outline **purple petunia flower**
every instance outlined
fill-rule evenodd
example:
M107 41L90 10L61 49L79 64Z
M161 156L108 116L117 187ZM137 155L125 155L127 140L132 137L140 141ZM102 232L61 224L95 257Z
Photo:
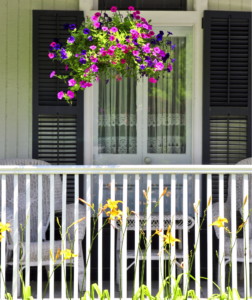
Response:
M174 43L171 47L171 51L172 50L175 48L175 44Z
M166 44L169 45L171 44L171 40L168 40Z
M138 57L134 60L137 61L139 64L141 61L141 57Z
M160 30L159 33L159 34L164 35L164 32Z
M169 31L166 32L170 35L174 35Z
M69 29L69 23L65 23L67 24L64 24L64 29L67 30Z
M148 67L152 67L153 65L153 63L150 59L148 62Z
M63 59L67 59L67 55L65 49L62 49L61 52L61 58Z
M108 84L109 80L108 78L106 81L106 84Z
M54 47L50 46L49 45L49 50L50 52L54 51Z
M156 44L156 40L155 39L151 39L150 42L151 44L155 45Z
M68 79L68 84L69 86L73 86L77 83L76 82L73 78L69 80Z
M163 35L159 34L156 36L157 40L158 41L162 41L163 37Z
M74 44L75 38L72 36L71 36L67 39L68 43L72 44L73 42Z
M60 50L61 46L60 44L56 44L54 48L56 50Z
M67 91L67 95L70 99L74 98L74 92L70 90Z
M50 78L54 77L55 73L55 71L52 71L50 75Z
M79 57L79 56L78 52L76 55L75 53L75 57Z
M84 28L86 29L83 29L83 33L85 34L89 34L90 30L88 28Z
M140 67L140 69L144 70L145 69L145 65L141 64Z
M174 57L171 61L172 64L175 60L175 59Z
M93 39L92 35L91 37L90 35L88 38L89 41L92 41Z
M86 58L85 60L82 56L79 61L81 64L86 64Z
M75 24L71 24L70 26L69 24L69 29L72 30L74 30L76 28Z
M86 50L82 50L81 53L81 55L86 55L87 50L86 52Z
M58 99L62 100L61 99L64 97L64 92L62 91L60 91L57 95Z

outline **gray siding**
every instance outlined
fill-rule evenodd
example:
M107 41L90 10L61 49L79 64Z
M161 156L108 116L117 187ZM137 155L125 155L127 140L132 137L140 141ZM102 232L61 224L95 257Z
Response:
M217 10L236 11L252 11L252 0L209 0L208 3L208 9L211 10Z
M2 44L0 48L0 158L12 158L16 157L23 158L32 158L32 9L55 10L79 10L79 0L0 0L0 33Z

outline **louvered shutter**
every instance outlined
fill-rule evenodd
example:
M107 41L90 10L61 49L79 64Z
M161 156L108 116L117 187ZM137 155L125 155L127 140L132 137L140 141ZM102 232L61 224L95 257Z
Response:
M69 74L65 70L65 65L59 62L53 61L48 58L49 48L50 43L56 38L64 45L70 33L62 27L67 23L74 24L79 27L84 19L82 11L33 11L33 158L41 159L55 165L83 165L83 92L79 91L71 106L64 100L57 99L57 92L67 90L67 85L63 81L56 78L50 78L50 74L54 69L57 74ZM73 176L68 176L67 181L67 202L73 201L74 191L74 180ZM80 197L82 194L82 180L80 180Z
M203 23L204 25L204 45L203 84L203 164L234 164L243 159L252 156L251 149L251 13L245 12L205 11ZM218 176L213 177L213 201L218 201ZM228 174L225 177L225 200L227 196L227 182Z

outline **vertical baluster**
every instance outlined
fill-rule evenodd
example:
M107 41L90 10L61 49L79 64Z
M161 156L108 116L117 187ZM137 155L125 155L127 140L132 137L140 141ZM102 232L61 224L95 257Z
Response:
M219 230L220 234L219 243L219 257L220 261L222 261L220 269L220 276L221 274L220 282L220 286L222 291L225 291L225 261L223 260L224 252L224 241L225 237L224 232L225 234L224 228L220 228ZM219 174L219 215L222 217L224 217L224 176L223 174Z
M213 238L212 234L213 228L209 225L212 224L212 199L207 209L207 268L208 276L207 287L208 299L213 293L213 283L212 285L213 279L213 253L212 249L213 245ZM212 176L211 174L207 174L207 204L208 202L210 197L212 197Z
M91 208L88 206L86 206L86 229L87 227L86 234L86 254L87 252L86 259L86 291L89 291L90 293L91 279L91 252L90 255L89 254L91 242ZM91 175L87 174L89 175L86 175L86 200L91 206ZM87 262L88 256L89 258L89 260Z
M231 224L232 246L233 244L232 257L232 289L235 288L237 289L237 243L235 243L237 227L236 212L237 212L236 205L236 175L232 173L231 178Z
M123 246L122 253L122 298L125 299L127 298L127 230L125 230L126 226L127 210L127 193L128 183L127 174L124 174L123 177L123 226L124 238L122 248Z
M1 261L2 275L0 281L1 279L1 299L4 299L5 293L5 285L4 285L6 274L6 270L5 266L6 266L5 262L6 258L5 254L6 250L6 244L7 243L3 242L1 244ZM2 202L1 215L1 221L4 225L6 222L6 175L2 175L1 185L2 187L2 193L1 198ZM3 240L6 241L6 235L7 237L6 231L2 233L2 234L4 238Z
M38 177L38 258L37 277L37 298L40 299L42 298L42 234L43 230L42 207L42 174L39 174Z
M164 279L164 268L163 249L163 242L160 238L159 240L159 249L160 253L159 264L159 288L161 287L163 279ZM164 234L165 233L164 224L164 196L160 199L159 206L159 230L163 229L162 230ZM163 193L164 189L164 181L163 174L159 174L159 196ZM164 289L162 294L163 296L164 294Z
M26 256L25 269L25 284L26 286L30 286L30 176L28 173L26 176L26 218L27 222L26 227L26 250L25 248L26 253L25 258ZM27 218L28 216L28 220Z
M114 230L115 222L111 220L111 224L114 226L110 226L110 298L113 299L115 294L115 287L114 283L115 277L115 236L115 228ZM113 173L111 176L111 200L115 200L115 176Z
M78 219L84 217L81 215L80 217L79 214L79 176L80 175L76 174L74 176L74 221L76 222ZM79 274L78 261L78 257L76 257L74 259L74 298L77 299L78 297L78 280ZM75 234L74 251L75 254L78 253L78 256L81 255L83 255L83 253L80 253L79 244L79 226L83 226L82 222L81 224L77 223L74 226L74 230Z
M247 297L250 295L250 279L249 262L250 254L249 256L250 251L249 246L249 220L246 224L245 229L243 241L244 241L244 253L246 253L246 263L244 259L244 296ZM243 202L245 198L245 197L251 195L248 195L248 176L249 175L245 174L243 176ZM244 219L245 220L247 220L249 212L249 197L243 209ZM245 249L246 246L246 251Z
M147 214L146 219L149 219L146 225L146 234L147 240L149 243L151 236L151 223L152 221L149 217L151 213L151 203L152 203L151 199L152 185L152 181L151 174L147 174L147 190L149 187L148 199ZM146 266L147 264L146 271L146 284L151 294L152 288L152 284L151 280L152 274L152 270L151 251L152 249L151 244L150 244L147 251L146 258Z
M138 290L139 286L139 257L140 253L138 249L139 237L139 229L140 231L139 224L139 219L136 215L135 217L135 269L136 267L135 276L135 288L134 292L136 292ZM138 216L139 214L139 174L136 174L135 177L135 212Z
M66 248L66 243L67 239L65 235L66 235L66 197L67 175L65 174L63 174L62 183L62 222L61 226L63 242L62 243L62 249L65 250ZM61 270L61 297L62 299L66 299L66 286L65 282L66 274L66 265L65 261L62 265ZM62 255L62 260L64 259L64 255Z
M184 294L186 293L187 285L187 278L186 273L188 273L189 269L189 262L188 257L189 253L188 240L188 183L187 174L183 174L183 253L184 271L183 284L183 288Z
M55 234L54 232L55 228L54 224L55 222L55 214L54 201L55 203L54 196L54 174L50 174L50 248L54 257L54 248ZM54 265L52 260L50 260L50 264L49 269L50 274L52 274L51 277L49 284L49 294L51 299L55 298L54 297L54 275L53 268L54 270Z
M14 221L13 235L14 239L13 258L13 299L17 299L17 280L19 280L18 275L19 277L18 273L19 261L18 263L19 258L18 255L19 251L18 242L18 229L19 231L18 224L18 175L14 175L14 209L13 207L14 213Z
M103 214L101 214L98 219L98 232L99 230L98 239L98 250L99 248L98 255L98 285L101 291L103 290L102 279L103 281L102 276L103 264L102 253L104 252L100 251L103 249L102 240L103 230L101 230L101 229L103 225ZM101 173L99 176L99 188L98 203L98 207L103 206L103 176Z
M177 175L173 174L171 176L171 216L172 220L171 235L174 237L176 237L176 220L175 222L176 214L176 176ZM172 266L171 277L171 290L173 294L173 288L175 284L176 272L176 264L173 264ZM173 262L175 258L176 253L176 249L175 246L171 246L171 262Z
M197 297L200 298L200 235L199 231L200 219L200 205L199 203L198 209L198 213L195 212L195 243L196 247L195 258L195 280L196 278L195 287L195 292ZM196 205L197 205L200 199L200 176L199 174L195 174L195 201Z

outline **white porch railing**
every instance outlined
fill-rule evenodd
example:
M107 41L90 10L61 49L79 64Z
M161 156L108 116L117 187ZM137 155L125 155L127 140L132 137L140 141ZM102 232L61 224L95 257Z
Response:
M111 175L111 199L115 201L115 174L123 174L123 221L125 222L127 208L128 174L135 175L135 212L139 213L139 174L147 174L147 187L151 187L153 174L159 174L159 194L163 193L164 185L163 174L171 174L171 215L176 216L176 174L183 174L183 252L183 258L185 265L188 260L188 233L187 229L188 207L188 195L187 191L188 181L187 174L195 174L194 202L198 203L200 198L201 174L207 174L207 199L202 200L207 202L212 192L212 174L219 174L219 215L224 217L224 174L231 174L232 190L231 216L232 220L232 237L234 241L236 230L236 174L243 174L243 200L248 193L248 174L252 173L252 166L244 165L164 165L138 165L118 166L0 166L1 184L2 189L1 218L2 223L7 223L6 217L6 175L14 173L14 222L13 272L13 299L17 299L18 261L18 191L18 174L26 174L26 214L30 215L30 175L38 174L38 257L37 280L37 299L42 299L42 211L43 207L42 190L42 174L50 175L50 197L51 201L50 210L50 247L53 248L54 242L54 174L62 174L62 231L63 237L66 230L66 175L74 174L75 182L74 186L75 220L78 221L79 189L79 174L85 174L85 200L91 204L91 174L99 175L98 205L103 202L103 175L107 174ZM208 298L213 292L213 255L212 251L213 245L212 227L208 227L212 222L212 202L207 211L207 269L208 279L207 292ZM115 299L115 230L111 225L110 230L110 298ZM122 287L122 298L127 299L127 276L126 267L127 245L125 241L123 246L122 257L123 274ZM29 217L26 229L27 237L25 246L26 258L26 286L30 285L30 262L29 258L30 248L29 239L30 225ZM103 263L102 256L102 230L98 237L98 285L102 290L102 267ZM86 206L86 253L88 253L91 241L91 208ZM237 288L237 250L235 245L232 256L232 288ZM152 280L151 247L147 253L147 261L146 284L151 291ZM200 261L201 248L198 243L195 258L195 279L200 283L201 270ZM73 286L74 294L73 298L78 300L78 259L74 258L74 282ZM5 278L5 243L1 243L1 265L3 274ZM136 216L135 223L135 254L137 249L139 234L139 220ZM224 253L224 229L220 228L219 253ZM90 261L86 273L86 290L90 290L91 280ZM195 213L195 238L198 234L200 215ZM164 217L164 211L161 205L159 211L159 226L161 230ZM49 298L54 300L54 277L51 278ZM221 266L221 283L224 290L225 284L224 262ZM65 283L62 279L62 290L61 299L66 299ZM139 286L139 266L136 270L136 282L135 291ZM247 201L244 210L246 220L249 212L249 201ZM151 236L151 225L149 220L147 224L147 238ZM197 297L201 298L200 288L195 282L195 290ZM4 299L5 289L1 278L1 299ZM244 289L250 290L249 281L244 281ZM172 247L171 259L176 256L176 248ZM249 259L247 259L247 265L245 269L249 279ZM249 226L246 226L246 238L249 242ZM98 228L102 227L103 218L99 218ZM75 253L78 253L78 243L75 243ZM172 235L175 236L175 226L172 226ZM176 276L176 269L173 267L172 276ZM51 261L49 270L53 270L53 262ZM160 274L159 279L159 287L163 279ZM152 208L149 204L147 216ZM249 253L249 243L247 243L247 253ZM74 228L78 230L79 222ZM151 198L151 189L148 197Z

